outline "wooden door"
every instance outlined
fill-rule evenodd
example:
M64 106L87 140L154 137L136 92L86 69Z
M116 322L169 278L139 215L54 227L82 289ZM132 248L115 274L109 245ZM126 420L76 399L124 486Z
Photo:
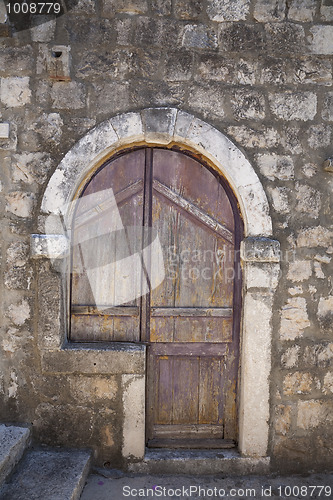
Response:
M150 305L150 332L148 354L147 411L148 423L147 438L148 446L167 447L221 447L234 445L237 439L236 397L238 364L238 315L233 313L239 299L235 276L237 257L235 250L239 242L235 218L235 210L226 191L215 175L193 158L177 152L164 150L154 150L152 166L152 225L156 227L164 250L165 279L158 288L151 290Z
M93 177L87 185L75 214L73 228L71 341L104 341L143 342L147 343L147 445L153 447L232 447L237 440L237 375L238 371L240 291L239 244L242 229L236 202L230 190L214 172L192 157L178 151L155 148L137 149L107 162ZM151 242L143 229L152 227L157 235L164 255L154 252L148 257L140 258ZM129 257L128 272L122 273L112 264ZM140 228L136 238L128 238L128 226ZM164 281L157 286L161 265L165 273ZM141 283L140 293L132 297L127 292L137 289Z

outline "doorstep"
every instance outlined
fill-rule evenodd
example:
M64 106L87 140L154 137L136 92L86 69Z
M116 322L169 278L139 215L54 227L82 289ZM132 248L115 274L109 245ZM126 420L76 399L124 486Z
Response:
M192 450L146 449L144 458L141 462L131 463L128 466L128 471L133 473L156 474L186 474L197 475L220 474L229 476L255 474L269 474L270 470L270 457L244 457L236 450L227 449L213 450Z

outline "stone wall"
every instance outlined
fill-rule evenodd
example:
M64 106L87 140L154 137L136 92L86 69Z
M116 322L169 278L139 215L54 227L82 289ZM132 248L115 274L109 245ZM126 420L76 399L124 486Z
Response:
M228 136L246 155L260 179L269 200L274 236L281 244L281 274L274 304L270 390L270 420L269 453L274 469L306 471L330 468L333 464L333 332L332 328L333 294L332 269L333 251L332 198L333 176L321 166L332 153L333 92L332 86L333 8L329 0L206 0L80 0L66 15L28 30L16 32L3 23L0 30L0 136L2 243L1 258L1 331L0 418L4 421L32 423L36 439L47 444L85 445L95 448L97 462L121 465L122 457L137 453L122 433L128 424L128 404L144 372L144 353L139 347L131 353L112 352L106 364L99 354L88 350L68 350L66 360L40 354L45 346L52 348L60 341L54 330L65 331L60 276L47 259L33 260L30 255L30 234L44 232L44 221L40 213L40 205L47 182L66 152L91 128L117 114L149 107L172 106L203 119Z

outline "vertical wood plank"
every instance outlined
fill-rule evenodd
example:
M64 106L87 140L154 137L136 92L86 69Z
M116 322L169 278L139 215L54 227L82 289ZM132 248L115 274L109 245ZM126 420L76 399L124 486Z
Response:
M195 424L198 420L198 394L199 372L199 358L174 357L173 364L173 405L172 412L174 424Z

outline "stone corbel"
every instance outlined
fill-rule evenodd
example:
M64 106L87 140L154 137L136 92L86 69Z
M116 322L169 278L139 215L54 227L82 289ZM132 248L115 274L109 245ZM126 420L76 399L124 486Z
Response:
M68 256L69 248L70 244L69 240L65 235L59 234L31 234L30 238L31 242L30 249L31 247L31 256L34 258L62 259Z
M246 290L257 288L275 290L278 284L280 273L280 257L281 259L280 245L279 241L264 237L248 237L241 242L241 258L246 276L245 282Z

